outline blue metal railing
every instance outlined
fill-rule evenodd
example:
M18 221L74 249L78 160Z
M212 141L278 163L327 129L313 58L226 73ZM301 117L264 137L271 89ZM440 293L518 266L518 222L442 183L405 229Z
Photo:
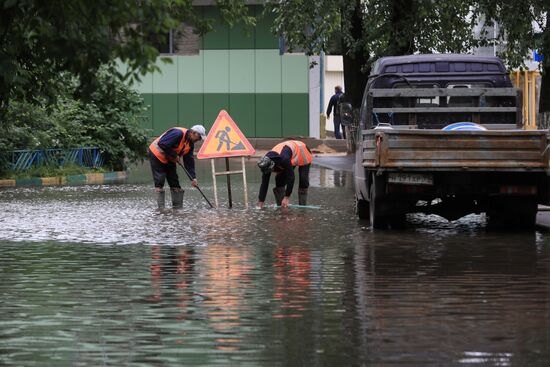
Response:
M104 158L102 153L99 148L91 147L83 147L85 148L61 149L26 150L14 150L12 154L11 169L15 171L22 171L27 170L34 166L51 165L61 167L70 164L75 164L81 166L92 168L97 168L103 166L104 162Z

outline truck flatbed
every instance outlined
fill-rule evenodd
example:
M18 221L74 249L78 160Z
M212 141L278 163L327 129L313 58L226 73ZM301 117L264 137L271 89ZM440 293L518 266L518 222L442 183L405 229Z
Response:
M440 170L453 171L457 170L488 171L547 171L549 161L549 131L531 131L517 130L495 131L461 131L381 129L379 130L363 130L361 144L364 167L372 169L376 168L389 171L402 170L413 171Z

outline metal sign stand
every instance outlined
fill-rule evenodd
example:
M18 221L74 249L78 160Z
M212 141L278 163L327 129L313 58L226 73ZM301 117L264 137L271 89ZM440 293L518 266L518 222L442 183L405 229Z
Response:
M229 204L229 208L232 208L232 204L231 181L230 176L233 174L242 174L243 178L244 198L245 208L248 209L247 184L246 177L245 160L243 155L241 161L242 169L240 170L231 171L229 165L229 158L225 157L225 163L226 171L216 172L215 163L215 159L211 159L211 164L213 183L214 195L214 199L216 208L219 208L216 176L227 175L227 184Z

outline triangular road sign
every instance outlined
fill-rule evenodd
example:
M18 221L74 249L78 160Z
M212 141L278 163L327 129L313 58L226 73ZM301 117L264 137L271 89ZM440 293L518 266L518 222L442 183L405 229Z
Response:
M198 159L216 158L253 155L256 152L249 142L226 111L221 110L205 141L202 145L197 155Z

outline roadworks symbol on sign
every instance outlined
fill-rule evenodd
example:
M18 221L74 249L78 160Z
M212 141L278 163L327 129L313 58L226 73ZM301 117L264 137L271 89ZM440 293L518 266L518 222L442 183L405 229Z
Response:
M249 142L226 111L222 109L217 118L201 148L197 156L199 159L228 157L253 155L256 152Z

